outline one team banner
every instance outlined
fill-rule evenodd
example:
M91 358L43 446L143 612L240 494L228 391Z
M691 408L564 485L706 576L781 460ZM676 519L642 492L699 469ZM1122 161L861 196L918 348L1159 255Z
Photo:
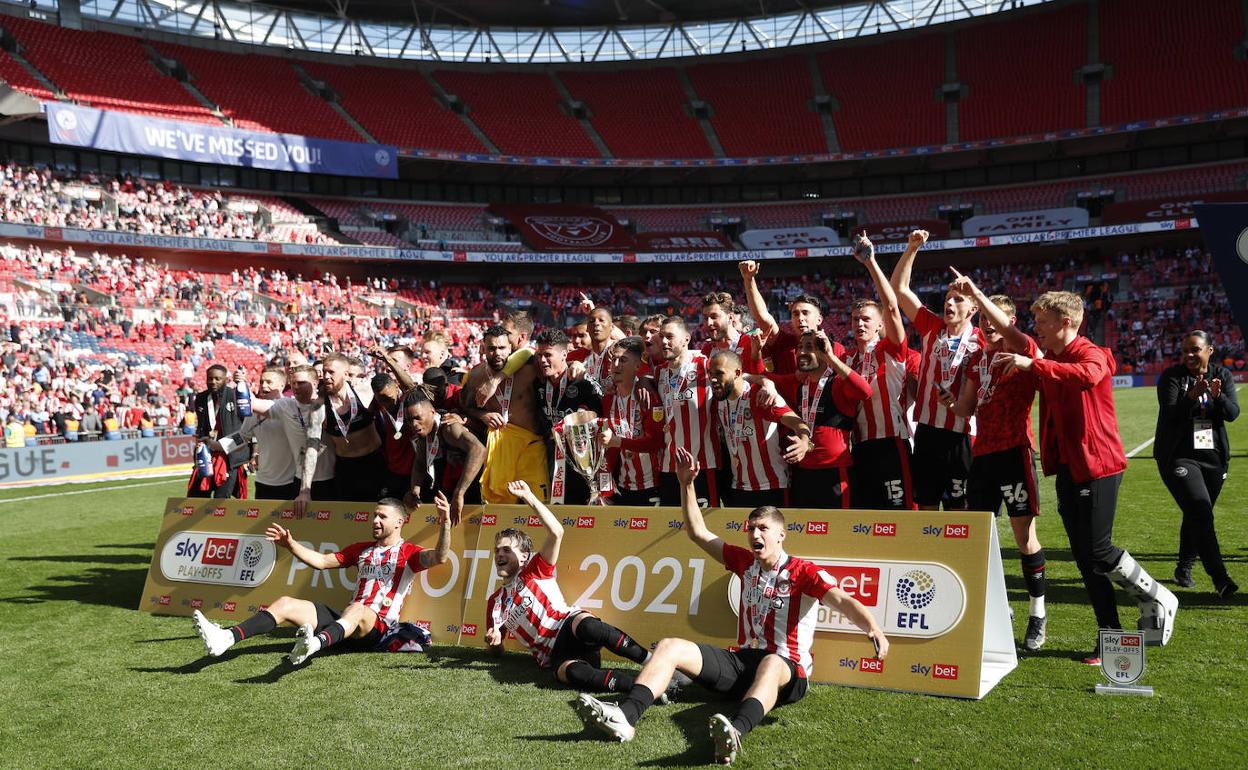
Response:
M1248 203L1196 204L1195 209L1200 220L1206 246L1211 252L1234 316L1243 334L1248 335Z
M987 513L789 511L785 551L820 564L826 578L865 604L893 643L887 661L875 660L866 635L829 610L820 610L814 646L814 681L980 699L1017 665L995 525ZM341 608L350 600L355 569L311 570L262 537L270 522L282 523L309 547L326 553L371 538L371 506L343 503L316 504L299 520L287 502L169 499L140 607L153 613L187 615L195 608L224 623L239 622L286 593ZM727 647L736 643L738 579L686 538L678 509L564 506L555 509L565 529L557 576L566 600L622 628L647 645L670 635ZM465 510L463 523L453 530L450 562L419 574L402 616L430 630L437 644L484 645L486 599L499 585L491 556L495 533L508 526L526 530L539 548L545 536L539 520L526 506L488 506ZM744 544L745 509L712 509L706 513L709 526L729 543ZM431 511L421 508L404 530L405 540L432 548L438 535Z
M297 135L251 131L222 126L155 118L120 112L106 111L59 102L46 102L49 138L52 143L195 162L240 166L280 171L394 179L398 176L397 149L392 146L341 141Z

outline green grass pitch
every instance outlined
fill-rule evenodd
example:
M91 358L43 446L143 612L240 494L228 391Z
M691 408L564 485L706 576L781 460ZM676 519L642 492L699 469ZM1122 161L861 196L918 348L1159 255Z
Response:
M612 745L584 732L568 704L570 692L556 688L520 653L495 661L475 651L441 648L428 655L342 655L319 658L298 671L279 664L292 632L242 643L221 659L205 660L187 619L150 616L136 610L165 498L182 494L182 481L144 481L0 491L0 696L7 712L0 722L0 767L481 767L681 767L706 764L711 757L705 722L724 706L688 695L686 702L649 711L632 744ZM1049 640L1041 654L1021 657L1020 666L981 702L816 685L803 703L777 711L746 739L742 767L1111 767L1238 766L1243 759L1248 666L1244 637L1248 608L1242 594L1227 604L1217 599L1199 566L1196 589L1175 589L1182 603L1173 640L1166 648L1149 648L1145 682L1157 688L1154 699L1099 697L1091 691L1101 674L1073 660L1094 643L1094 625L1056 513L1052 482L1043 483L1039 532L1049 558ZM1129 463L1118 512L1116 538L1158 578L1170 581L1180 517L1147 449ZM1222 546L1233 577L1248 582L1247 418L1232 425L1232 473L1217 509ZM1157 404L1152 388L1117 391L1122 438L1128 452L1152 436ZM1027 602L1008 522L998 521L1017 637L1025 624ZM1123 621L1133 622L1136 609L1124 606Z

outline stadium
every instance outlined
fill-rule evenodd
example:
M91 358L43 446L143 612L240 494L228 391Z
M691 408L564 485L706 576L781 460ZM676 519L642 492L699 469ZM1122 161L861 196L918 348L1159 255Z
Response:
M396 761L456 766L1035 767L1231 765L1242 752L1245 600L1235 583L1248 559L1248 488L1237 475L1248 440L1235 392L1248 375L1248 6L1239 0L411 0L0 0L0 423L1 690L14 707L0 734L11 767L294 765ZM1105 697L1093 688L1139 664L1153 698ZM1147 643L1146 659L1104 652L1099 628Z

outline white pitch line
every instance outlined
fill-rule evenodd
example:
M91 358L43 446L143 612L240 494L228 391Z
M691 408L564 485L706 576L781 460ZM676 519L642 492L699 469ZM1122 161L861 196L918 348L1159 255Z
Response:
M11 503L64 496L87 494L91 493L126 489L151 486L170 483L170 479L160 481L139 483L108 487L104 487L86 490L78 490L5 499L0 499L0 504Z
M1140 452L1147 448L1154 443L1156 437L1152 437L1142 443L1127 453L1126 457L1131 458L1136 456Z

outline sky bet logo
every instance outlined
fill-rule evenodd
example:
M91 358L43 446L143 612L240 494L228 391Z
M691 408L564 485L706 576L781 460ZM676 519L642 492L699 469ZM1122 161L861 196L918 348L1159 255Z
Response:
M824 535L828 534L829 528L829 521L810 521L806 523L805 532L809 535Z
M854 534L858 534L866 536L885 537L897 536L897 527L896 523L889 523L877 522L873 524L861 523L855 524L852 530Z
M921 676L926 677L930 675L933 679L952 680L958 680L958 665L940 664L926 665L921 663L917 663L911 666L911 673Z
M924 527L923 534L935 537L939 537L943 535L944 538L965 539L969 537L969 524L948 524L943 526L937 526L929 525Z
M490 514L488 515L482 515L480 518L480 526L495 526L497 523L497 516L494 514Z
M875 658L863 657L856 660L851 658L844 657L839 660L840 667L867 673L874 673L879 674L884 672L884 661Z
M594 528L595 524L595 517L579 516L576 519L575 524L576 528Z

